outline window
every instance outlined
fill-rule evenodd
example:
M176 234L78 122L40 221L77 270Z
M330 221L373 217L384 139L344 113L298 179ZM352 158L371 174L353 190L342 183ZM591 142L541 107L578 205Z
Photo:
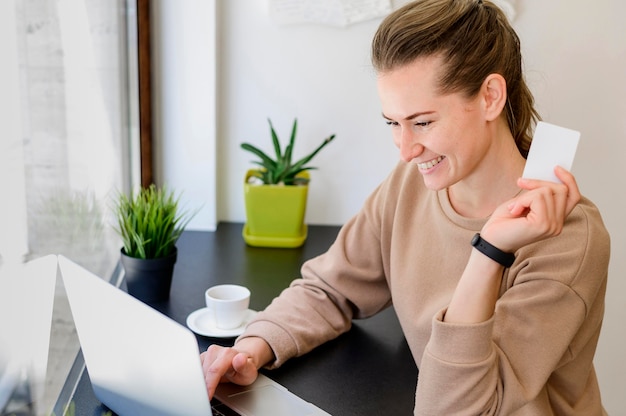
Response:
M4 56L0 88L9 93L0 99L3 133L0 137L0 186L6 191L0 218L0 263L18 262L50 254L64 254L100 276L108 278L112 273L119 257L120 242L112 227L112 198L117 192L126 191L136 182L138 138L136 19L135 0L28 0L3 0L0 4L0 49ZM78 343L61 283L58 278L48 368L49 383L40 414L49 414L78 350Z

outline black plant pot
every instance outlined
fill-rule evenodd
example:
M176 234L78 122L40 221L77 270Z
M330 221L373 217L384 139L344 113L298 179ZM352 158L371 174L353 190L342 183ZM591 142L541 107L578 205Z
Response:
M124 268L125 274L124 278L126 282L129 294L144 302L150 302L163 301L169 298L171 284L174 266L177 259L177 248L175 247L173 253L166 257L153 259L141 259L127 256L122 248L121 253L121 262Z

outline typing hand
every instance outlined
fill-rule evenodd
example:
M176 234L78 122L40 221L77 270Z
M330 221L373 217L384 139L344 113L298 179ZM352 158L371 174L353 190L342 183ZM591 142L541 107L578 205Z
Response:
M245 352L241 352L234 348L223 347L218 345L211 345L207 350L200 355L208 393L211 400L219 383L224 382L230 382L241 385L248 385L254 382L258 376L258 372L257 368L249 354Z
M519 179L518 186L526 191L515 198L499 207L484 226L481 233L485 239L503 251L512 252L528 244L561 234L560 233L566 218L580 200L581 196L574 177L571 173L560 167L556 167L555 173L562 183L525 179Z

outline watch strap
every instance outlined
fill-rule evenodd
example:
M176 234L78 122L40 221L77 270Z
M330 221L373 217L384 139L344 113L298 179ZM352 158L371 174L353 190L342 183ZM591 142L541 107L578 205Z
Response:
M471 245L479 251L491 259L495 261L505 267L508 268L514 263L515 259L515 255L512 253L508 253L501 250L491 244L485 240L480 236L480 233L476 233L471 242Z

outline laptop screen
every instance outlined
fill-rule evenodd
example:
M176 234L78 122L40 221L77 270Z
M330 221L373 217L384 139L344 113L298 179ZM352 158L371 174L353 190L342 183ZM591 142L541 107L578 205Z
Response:
M0 409L6 409L10 402L17 402L36 408L43 399L48 359L50 335L57 269L57 256L49 255L21 264L3 265L0 269L0 338Z

